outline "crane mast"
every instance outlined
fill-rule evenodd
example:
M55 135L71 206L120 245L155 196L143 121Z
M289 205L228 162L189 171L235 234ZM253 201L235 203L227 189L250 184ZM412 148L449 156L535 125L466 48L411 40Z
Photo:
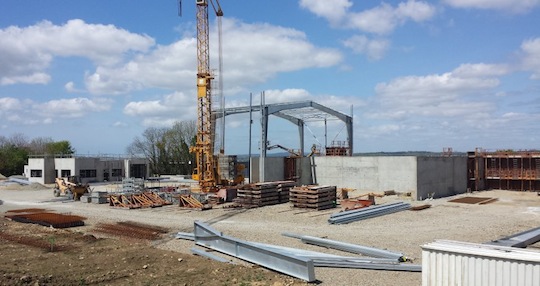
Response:
M201 191L208 192L216 188L216 164L214 156L214 124L212 121L212 84L213 76L210 70L209 39L208 10L208 1L212 4L217 16L221 17L223 13L217 1L217 10L212 0L196 0L197 36L197 127L196 144L190 148L190 152L195 153L196 161L196 165L193 172L192 178L198 181Z

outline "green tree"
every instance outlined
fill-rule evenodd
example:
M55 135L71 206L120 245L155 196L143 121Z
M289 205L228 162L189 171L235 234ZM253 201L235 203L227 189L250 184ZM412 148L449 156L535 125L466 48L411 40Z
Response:
M16 133L10 137L0 136L0 173L6 176L15 175L21 175L24 171L24 166L28 161L29 154L43 155L64 154L72 154L76 151L71 146L70 142L65 140L56 142L50 138L44 137L33 138L29 143L29 141L24 134Z
M17 175L21 175L24 171L24 166L27 162L28 157L28 153L27 149L23 147L19 147L12 144L4 145L5 146L0 147L0 172L5 176Z
M46 144L46 154L54 155L59 154L70 155L75 153L75 149L72 147L70 142L65 140L62 141L52 142Z
M150 127L145 130L141 137L135 137L133 141L127 148L127 153L136 156L142 156L148 159L150 163L151 172L156 175L161 174L191 174L192 170L190 163L194 161L193 156L189 151L192 139L196 134L196 125L195 121L187 121L183 122L176 122L171 128L160 128Z
M20 133L16 133L9 138L2 136L0 138L0 172L5 176L17 175L21 175L24 171L24 165L26 164L28 157L28 151L27 144L28 146L28 141L24 135Z

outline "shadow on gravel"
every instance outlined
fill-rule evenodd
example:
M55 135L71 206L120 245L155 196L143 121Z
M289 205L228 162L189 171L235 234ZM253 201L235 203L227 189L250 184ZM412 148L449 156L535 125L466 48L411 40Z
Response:
M209 225L212 225L216 223L230 218L247 211L249 209L236 209L230 211L226 213L210 219L203 222ZM193 230L193 226L178 230L181 232L192 232Z
M206 224L211 225L212 225L220 221L228 219L234 216L242 213L248 210L246 209L242 209L238 210L234 210L230 211L229 212L216 217L205 221Z

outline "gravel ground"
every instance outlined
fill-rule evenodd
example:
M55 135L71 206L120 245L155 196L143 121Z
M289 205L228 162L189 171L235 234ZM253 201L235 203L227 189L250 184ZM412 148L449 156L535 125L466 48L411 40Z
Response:
M414 206L429 203L433 207L420 211L406 211L343 225L330 225L327 221L331 213L339 211L339 209L320 211L292 208L290 204L284 204L252 209L230 209L218 207L207 211L188 210L173 206L150 209L115 209L108 206L68 201L53 197L51 189L29 190L20 189L14 190L0 187L1 212L21 208L38 207L87 217L86 226L77 228L77 231L90 231L93 226L99 222L134 221L164 227L170 229L171 239L159 242L159 248L186 253L190 253L193 242L172 238L177 231L192 232L194 220L206 222L225 234L245 240L343 255L350 255L341 252L303 244L296 239L282 236L283 231L313 236L324 237L335 240L397 251L412 259L414 264L421 264L421 245L440 239L445 239L481 243L540 226L540 196L533 192L487 191L467 195L471 196L499 198L495 202L484 205L473 205L448 202L448 200L465 195L422 202L411 202ZM315 273L321 285L389 285L393 284L414 285L421 285L421 273L368 270L324 268L316 268ZM408 200L408 198L395 196L377 198L377 203ZM94 187L94 191L99 190L111 190L110 186L101 185ZM540 251L540 242L529 247Z

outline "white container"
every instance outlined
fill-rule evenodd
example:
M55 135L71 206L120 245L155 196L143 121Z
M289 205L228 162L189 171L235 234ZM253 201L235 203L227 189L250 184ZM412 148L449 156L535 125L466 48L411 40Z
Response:
M527 249L523 249L482 244L478 244L444 240L439 240L422 246L422 286L448 286L452 285L469 286L508 286L540 286L540 252Z

